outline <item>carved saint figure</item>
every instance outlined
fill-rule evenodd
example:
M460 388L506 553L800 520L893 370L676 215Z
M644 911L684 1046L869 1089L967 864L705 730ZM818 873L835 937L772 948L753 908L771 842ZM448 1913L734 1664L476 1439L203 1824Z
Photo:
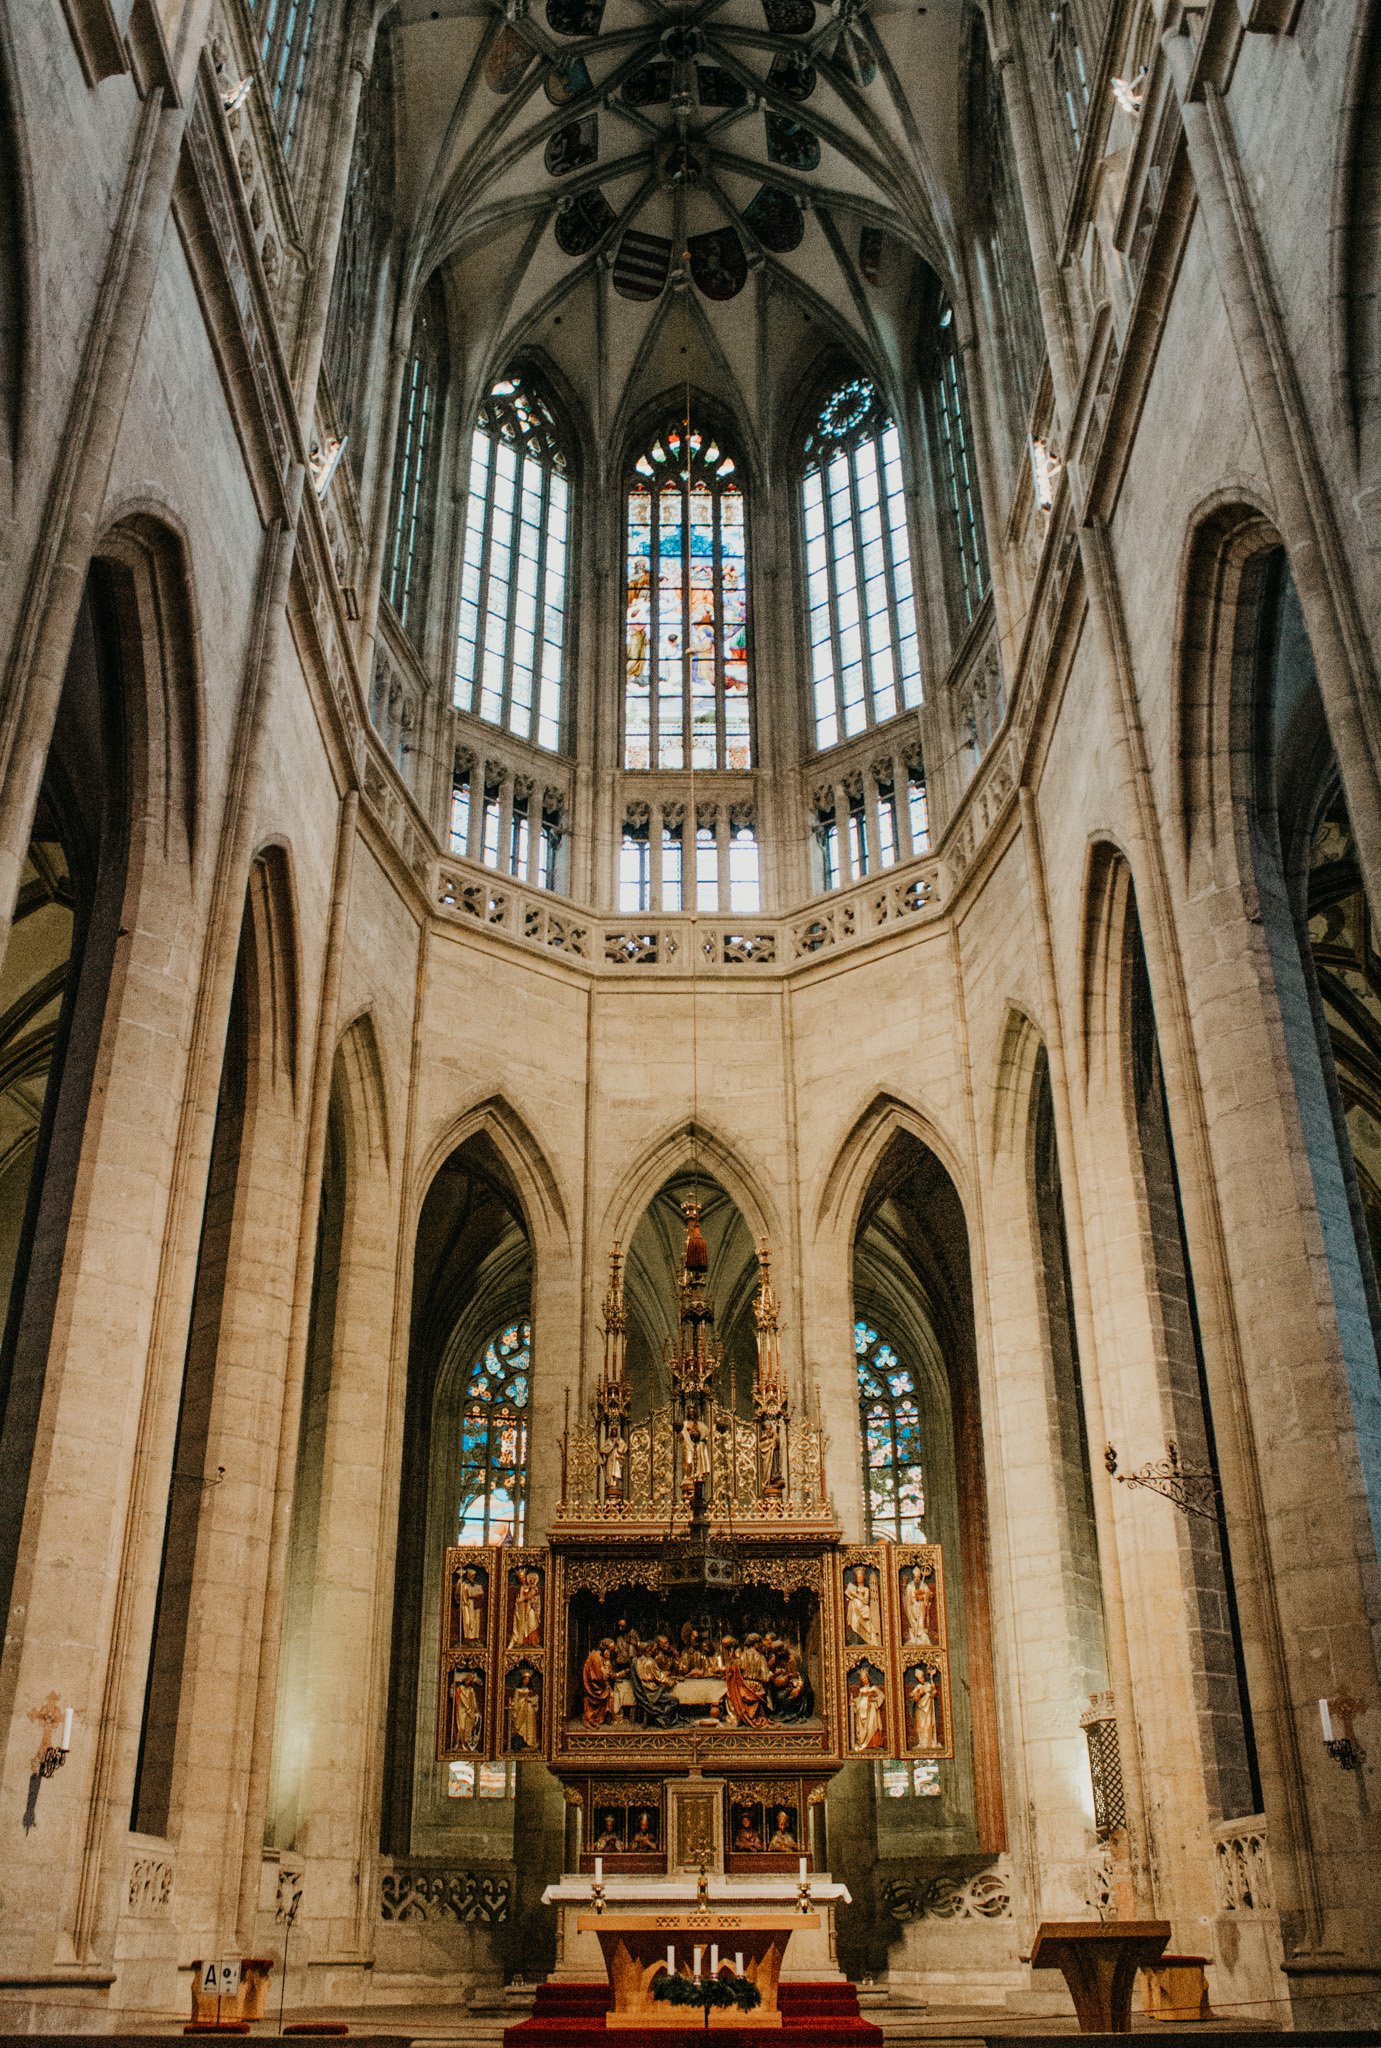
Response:
M768 1721L768 1666L760 1651L758 1636L749 1636L741 1649L734 1638L726 1636L722 1644L726 1667L726 1698L733 1719L743 1726L760 1726Z
M595 1853L621 1853L625 1845L617 1825L617 1817L614 1811L606 1811L603 1816L603 1827L594 1844Z
M525 1663L518 1667L518 1684L511 1689L509 1697L509 1746L511 1750L536 1750L539 1745L538 1721L539 1695L533 1684L533 1668Z
M510 1649L520 1647L534 1647L540 1642L541 1620L541 1582L539 1572L534 1568L519 1567L517 1571L511 1630L508 1645Z
M903 1617L906 1641L930 1645L934 1639L932 1634L935 1606L935 1587L933 1577L917 1565L906 1575L902 1590Z
M632 1661L629 1672L629 1681L635 1705L640 1709L646 1721L655 1726L676 1726L682 1719L681 1704L672 1687L674 1660L669 1639L661 1634L653 1644L642 1646Z
M734 1851L741 1853L762 1852L762 1837L757 1824L755 1810L749 1806L739 1809L737 1825L732 1844Z
M605 1638L586 1655L582 1669L582 1717L586 1726L593 1728L601 1727L610 1715L613 1690L613 1639Z
M874 1677L871 1666L860 1667L858 1687L853 1693L850 1705L852 1748L857 1753L880 1750L884 1745L884 1721L885 1691Z
M630 1852L637 1853L656 1853L657 1843L652 1828L652 1817L650 1811L641 1811L638 1816L638 1826L628 1845Z
M628 1444L619 1419L616 1415L601 1432L600 1457L604 1477L606 1497L616 1500L622 1498Z
M485 1587L475 1566L465 1566L461 1572L456 1594L460 1620L460 1639L465 1643L478 1642L482 1639Z
M788 1722L798 1722L809 1718L815 1708L812 1688L801 1670L795 1653L785 1641L775 1636L769 1636L764 1643L770 1666L773 1709L774 1718Z
M912 1745L915 1749L925 1749L938 1746L937 1717L937 1705L939 1686L934 1672L928 1666L918 1666L914 1672L914 1683L908 1688L907 1698L911 1721Z
M708 1425L693 1413L688 1413L681 1426L679 1433L682 1449L682 1484L689 1487L708 1483L711 1473L711 1459L710 1436Z
M775 1817L775 1826L767 1845L769 1852L799 1854L799 1845L793 1829L789 1812L784 1809L777 1809Z
M854 1640L872 1646L881 1645L881 1619L869 1568L857 1566L849 1576L845 1589L846 1619L848 1629Z
M450 1748L472 1753L480 1748L481 1703L479 1674L474 1670L462 1667L454 1671L451 1679L449 1703Z

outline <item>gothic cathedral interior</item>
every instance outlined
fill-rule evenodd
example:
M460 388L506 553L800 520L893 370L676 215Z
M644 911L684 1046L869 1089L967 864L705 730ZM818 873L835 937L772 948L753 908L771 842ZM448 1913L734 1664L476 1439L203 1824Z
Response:
M1203 2025L1365 2034L1381 2017L1381 867L1381 0L0 0L0 2034L311 2030L536 2048L726 2027L725 2048L783 2030L797 2046Z

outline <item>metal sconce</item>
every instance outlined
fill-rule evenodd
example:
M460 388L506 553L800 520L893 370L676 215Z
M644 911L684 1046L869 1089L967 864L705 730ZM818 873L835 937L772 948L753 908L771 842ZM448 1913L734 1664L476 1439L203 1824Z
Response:
M1324 1743L1329 1754L1346 1771L1358 1771L1365 1759L1366 1751L1355 1739L1352 1725L1354 1716L1362 1710L1362 1702L1349 1696L1341 1696L1333 1700L1321 1698L1318 1703ZM1342 1725L1342 1734L1338 1732L1334 1718L1335 1714Z

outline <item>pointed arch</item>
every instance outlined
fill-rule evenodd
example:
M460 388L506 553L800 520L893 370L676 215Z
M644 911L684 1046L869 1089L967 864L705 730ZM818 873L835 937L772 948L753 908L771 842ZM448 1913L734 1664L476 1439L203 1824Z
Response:
M284 1077L295 1095L299 1063L301 962L299 930L290 851L285 841L273 841L260 848L252 861L245 910L245 992L250 1045L254 1048L253 1069L269 1085Z
M817 1236L828 1229L847 1233L850 1242L856 1233L869 1185L889 1145L899 1133L908 1133L934 1154L952 1181L966 1213L969 1205L966 1192L969 1177L965 1164L947 1137L924 1112L889 1091L878 1091L854 1119L834 1155L817 1204L814 1231Z
M1110 839L1100 836L1090 839L1086 857L1077 1005L1082 1024L1080 1039L1085 1085L1088 1090L1120 1072L1123 1062L1125 943L1129 910L1134 898L1132 871L1126 853Z
M570 1228L567 1208L554 1167L524 1117L503 1094L496 1093L477 1103L446 1123L421 1155L413 1177L413 1214L414 1224L434 1178L449 1157L474 1137L485 1136L493 1143L512 1179L535 1248L540 1252L542 1237L554 1242L557 1251L570 1251Z
M746 1220L755 1240L781 1241L783 1221L762 1188L761 1179L733 1144L704 1123L686 1119L669 1126L626 1171L606 1203L598 1244L627 1243L634 1228L660 1189L678 1172L696 1164L721 1184Z
M1025 1151L1027 1117L1037 1069L1044 1047L1042 1036L1027 1012L1016 1004L1009 1004L999 1047L995 1077L991 1140L992 1156L994 1160Z
M1183 860L1191 879L1211 873L1223 844L1230 844L1250 792L1254 730L1249 710L1264 588L1271 558L1282 546L1269 512L1250 493L1229 485L1199 505L1189 522L1178 582L1172 715L1176 740L1175 802Z
M164 856L172 850L176 827L195 866L203 842L200 831L205 769L204 671L201 623L186 530L167 506L142 499L117 510L94 552L113 602L120 666L126 692L131 752L132 807L160 830Z
M352 1145L363 1165L381 1168L386 1177L391 1174L391 1151L388 1110L381 1053L372 1010L361 1011L339 1036L335 1058L335 1082L347 1119Z

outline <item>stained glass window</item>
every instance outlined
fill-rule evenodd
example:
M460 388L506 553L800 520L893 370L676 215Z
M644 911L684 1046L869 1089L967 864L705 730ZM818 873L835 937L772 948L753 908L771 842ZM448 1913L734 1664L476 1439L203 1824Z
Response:
M566 459L552 414L539 395L515 376L499 380L482 405L472 438L454 680L455 705L553 751L560 745L569 503Z
M865 1466L867 1538L912 1543L926 1542L923 1520L925 1510L919 1394L915 1376L885 1337L861 1318L854 1324L861 1427Z
M839 385L824 403L806 440L802 493L814 720L817 746L827 747L921 702L921 673L899 434L870 381L856 376Z
M752 766L747 643L747 568L744 499L737 461L711 434L673 421L637 459L629 491L626 632L625 767L630 768L742 770Z
M530 1325L522 1320L507 1325L493 1337L470 1367L461 1407L460 1479L456 1543L482 1545L524 1540L528 1418L530 1391Z
M279 129L285 155L290 152L295 136L305 82L308 56L314 26L317 0L256 0L251 0L259 35L259 48L270 101Z
M415 317L403 389L394 464L392 538L387 568L387 595L402 625L415 635L424 609L438 438L437 430L443 355L444 317L438 286L433 285L422 297Z

